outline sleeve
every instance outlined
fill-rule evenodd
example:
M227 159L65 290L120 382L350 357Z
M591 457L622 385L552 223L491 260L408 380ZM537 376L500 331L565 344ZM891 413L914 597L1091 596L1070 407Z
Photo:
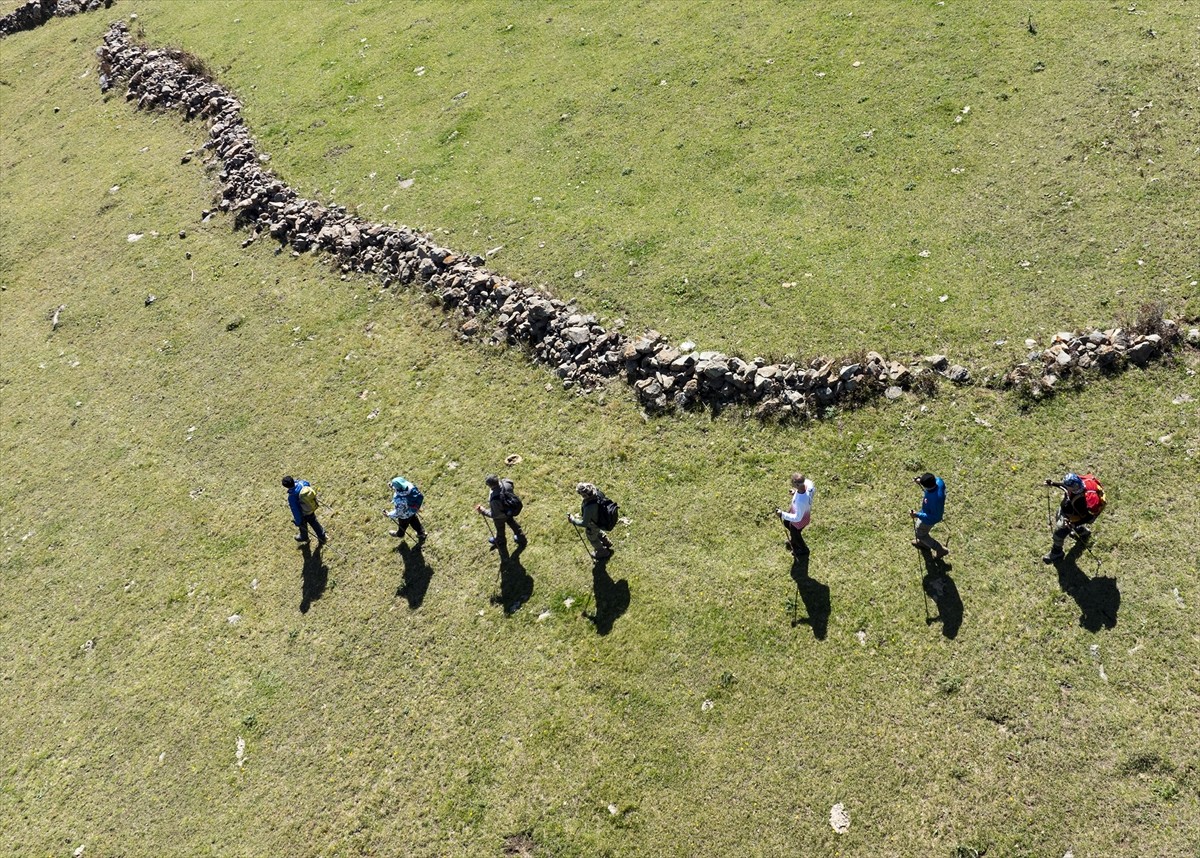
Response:
M298 490L289 490L288 497L288 502L294 523L298 526L301 524L303 519L299 503Z

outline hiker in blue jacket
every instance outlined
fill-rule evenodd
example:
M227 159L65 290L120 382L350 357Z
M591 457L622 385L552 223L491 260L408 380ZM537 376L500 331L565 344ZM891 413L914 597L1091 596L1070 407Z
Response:
M927 472L913 480L923 488L924 494L920 511L910 509L909 513L915 522L915 536L911 544L919 549L927 549L935 553L935 559L941 559L949 553L931 534L931 528L943 520L946 490L943 480Z
M400 476L396 476L388 483L393 492L392 509L383 511L384 515L396 522L396 529L390 532L391 536L403 538L411 525L415 531L419 542L425 542L426 533L418 514L423 502L423 493L411 482Z
M294 522L299 531L295 538L296 542L305 543L309 541L309 526L318 538L318 548L327 541L325 532L315 515L318 504L315 492L307 481L294 479L291 475L282 478L281 484L288 489L287 498Z

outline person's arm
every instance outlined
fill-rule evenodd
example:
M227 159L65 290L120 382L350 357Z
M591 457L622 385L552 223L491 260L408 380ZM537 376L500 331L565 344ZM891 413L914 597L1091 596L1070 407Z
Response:
M288 491L288 504L293 517L294 524L298 527L302 524L303 518L299 503L299 496L298 487Z
M794 491L792 497L788 510L784 511L780 511L780 519L786 522L794 523L800 520L800 516L797 512L797 505L798 493Z

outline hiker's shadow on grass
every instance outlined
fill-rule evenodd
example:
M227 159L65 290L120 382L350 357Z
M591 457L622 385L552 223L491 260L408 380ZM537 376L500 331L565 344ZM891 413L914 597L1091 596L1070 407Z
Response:
M607 558L596 559L593 568L593 592L596 609L592 615L584 614L593 624L598 634L602 636L611 632L614 622L627 611L630 603L630 590L627 580L613 581L607 570Z
M951 566L943 560L936 560L930 552L922 552L925 568L925 573L922 583L926 593L933 601L937 609L937 615L927 620L928 624L941 621L943 636L951 640L956 638L962 624L963 616L963 603L954 581L950 574Z
M302 599L300 605L300 613L307 613L312 603L320 598L325 591L328 581L328 569L322 559L320 546L314 551L306 544L301 544L301 551L303 559L302 574Z
M803 618L793 617L792 625L809 624L816 640L823 640L827 637L828 620L831 613L831 603L829 587L810 576L810 553L806 551L794 556L791 572L791 576L796 584L800 602L804 605L807 617Z
M512 615L530 600L534 590L534 579L530 576L519 559L524 547L520 547L510 554L503 550L499 551L499 576L500 592L491 598L491 603L501 605L506 615Z
M424 557L421 543L411 547L402 541L396 549L403 559L404 567L402 582L396 592L396 596L406 598L410 609L416 609L422 605L434 573Z
M1098 574L1091 578L1079 567L1078 558L1086 546L1076 543L1063 559L1055 563L1060 588L1075 600L1081 612L1080 625L1087 630L1093 632L1116 627L1121 598L1116 579Z

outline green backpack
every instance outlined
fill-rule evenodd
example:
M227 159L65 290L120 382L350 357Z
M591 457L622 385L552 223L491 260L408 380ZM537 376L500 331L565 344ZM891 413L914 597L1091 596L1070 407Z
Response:
M315 489L310 485L302 486L298 493L298 501L301 511L305 515L311 515L315 513L320 504Z

